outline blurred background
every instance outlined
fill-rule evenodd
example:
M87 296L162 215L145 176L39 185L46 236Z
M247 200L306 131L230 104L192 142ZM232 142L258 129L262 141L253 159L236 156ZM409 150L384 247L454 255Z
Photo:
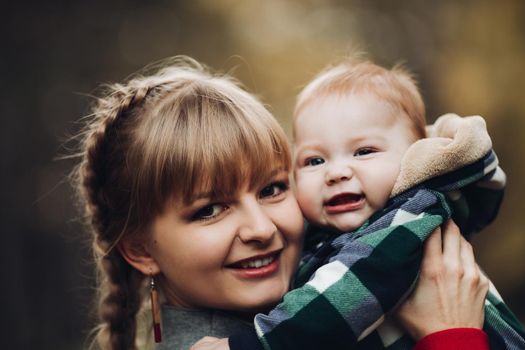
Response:
M162 1L117 0L113 1L14 1L3 5L0 81L2 192L2 239L0 261L2 275L2 332L0 349L82 349L94 319L92 302L94 287L89 238L81 225L68 175L76 161L56 159L73 152L67 139L79 130L79 118L88 113L89 95L100 83L119 81L150 62L178 54L189 55L217 70L230 71L267 104L289 133L291 113L295 96L303 85L326 64L338 60L356 48L367 52L371 59L388 67L401 61L417 75L426 102L429 122L449 111L464 115L480 114L485 117L502 165L508 176L508 191L496 222L473 240L478 261L487 272L512 310L525 322L525 218L524 212L525 144L525 21L525 2L518 0L485 1L347 0L343 1L297 0L226 0Z

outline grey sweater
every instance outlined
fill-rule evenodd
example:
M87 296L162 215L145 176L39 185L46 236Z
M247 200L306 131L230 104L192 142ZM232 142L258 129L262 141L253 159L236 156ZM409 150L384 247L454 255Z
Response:
M211 310L197 310L177 308L169 305L163 305L161 309L162 313L162 342L157 345L156 350L186 350L197 341L205 336L211 336L221 338L227 337L238 332L253 329L253 322L249 322L227 313L223 311Z

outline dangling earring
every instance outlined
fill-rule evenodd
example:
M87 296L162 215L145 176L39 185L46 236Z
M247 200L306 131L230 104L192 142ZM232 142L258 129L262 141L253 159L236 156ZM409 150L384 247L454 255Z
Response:
M150 286L151 304L152 314L153 326L154 338L156 343L160 343L162 338L161 335L160 312L158 300L158 295L153 275L151 275Z

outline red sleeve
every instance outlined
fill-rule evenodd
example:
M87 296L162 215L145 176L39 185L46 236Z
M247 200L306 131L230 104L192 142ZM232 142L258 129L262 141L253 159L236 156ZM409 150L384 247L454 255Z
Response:
M475 350L489 350L488 338L485 332L476 328L452 328L430 334L420 340L412 350L460 350L464 349Z

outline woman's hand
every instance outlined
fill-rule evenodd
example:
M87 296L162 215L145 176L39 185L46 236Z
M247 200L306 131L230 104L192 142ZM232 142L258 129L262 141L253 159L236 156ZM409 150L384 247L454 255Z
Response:
M417 341L429 334L442 330L453 328L482 328L484 317L484 303L489 284L487 277L481 272L474 259L472 247L461 235L457 226L450 219L443 227L443 236L439 227L429 237L425 243L424 254L419 278L415 290L398 310L396 315L413 339Z
M211 337L207 336L202 338L194 344L191 346L190 350L229 350L229 347L228 338L219 338Z

